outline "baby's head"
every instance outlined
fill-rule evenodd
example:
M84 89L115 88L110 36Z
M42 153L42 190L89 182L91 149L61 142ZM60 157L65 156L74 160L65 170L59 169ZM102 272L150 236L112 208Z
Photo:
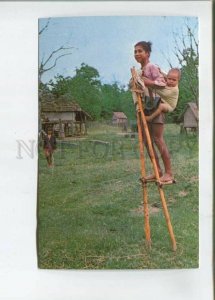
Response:
M167 82L167 86L173 87L177 86L181 76L181 74L180 70L176 68L171 68L173 69L170 69L167 75L167 79L166 77Z

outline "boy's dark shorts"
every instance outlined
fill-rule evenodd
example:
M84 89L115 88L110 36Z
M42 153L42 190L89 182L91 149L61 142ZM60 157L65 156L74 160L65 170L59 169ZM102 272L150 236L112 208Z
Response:
M162 113L156 117L151 121L148 123L155 124L164 124L165 122L165 115L166 114Z

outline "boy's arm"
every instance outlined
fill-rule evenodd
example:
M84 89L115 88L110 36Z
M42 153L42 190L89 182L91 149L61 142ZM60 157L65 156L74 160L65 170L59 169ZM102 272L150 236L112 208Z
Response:
M155 83L154 80L149 79L145 77L143 77L144 83L147 87L155 87Z
M160 69L156 66L151 64L150 69L151 78L153 78L154 79L149 79L149 78L144 77L144 82L147 87L155 88L160 87L165 87L166 85L166 81L163 75L160 71Z

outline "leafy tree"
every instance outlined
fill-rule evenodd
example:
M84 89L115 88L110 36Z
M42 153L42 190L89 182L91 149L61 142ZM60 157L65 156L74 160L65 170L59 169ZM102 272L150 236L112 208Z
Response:
M66 78L61 75L58 74L58 75L54 77L54 80L51 80L49 83L50 86L52 91L53 95L57 98L61 96L66 94L70 94L71 87L71 83L72 79L71 77L66 77Z
M109 84L101 84L99 72L94 68L83 63L82 63L80 68L76 68L76 73L74 77L65 77L59 74L45 86L47 90L52 93L54 99L58 99L65 95L65 101L75 101L80 105L82 109L89 113L93 119L111 119L113 111L121 111L125 113L129 119L135 119L135 114L134 107L130 91L129 91L123 87L120 87L117 83ZM50 86L50 89L47 87Z
M102 85L102 110L101 114L102 118L106 119L110 119L112 117L112 113L115 111L120 111L124 112L129 119L134 119L135 117L135 112L131 94L128 90L122 87L120 87L116 82L112 84L106 84Z
M112 115L113 111L121 111L120 98L120 90L117 84L115 83L111 85L109 84L104 84L101 89L102 95L102 117L106 119L110 118Z
M179 45L176 39L175 54L181 67L182 77L181 84L181 88L185 88L188 90L186 94L190 96L196 103L198 107L198 103L199 99L198 76L199 55L198 46L198 42L195 37L194 29L192 29L187 23L186 26L187 33L186 35L182 35L181 40L184 49L180 49Z
M130 90L122 90L121 93L121 110L125 113L128 118L128 119L133 120L136 118L136 113L132 98L132 96Z
M181 73L181 79L179 85L179 99L178 104L176 110L172 113L168 115L168 120L174 121L174 122L178 121L178 118L184 109L184 108L188 102L195 102L198 107L199 99L199 80L198 76L199 58L198 41L196 37L196 26L192 27L187 23L185 25L185 34L174 33L174 38L175 46L174 53L178 61L180 67ZM173 67L171 62L168 60L170 67Z
M63 95L67 95L66 98L76 102L80 105L82 109L89 113L94 119L99 119L101 111L101 84L99 79L99 75L98 71L94 68L83 63L80 68L76 68L76 73L74 77L64 77L60 75L55 76L54 80L50 81L49 83L52 88L52 93L58 98Z
M76 75L72 78L71 83L71 89L70 91L76 102L78 102L82 108L88 112L94 119L98 119L100 118L101 110L101 85L99 73L96 69L83 63L82 63L80 68L76 70Z
M89 82L92 85L98 87L96 88L100 88L100 84L101 85L99 72L94 68L84 63L82 63L80 69L76 69L76 78L80 78L81 80L85 80Z

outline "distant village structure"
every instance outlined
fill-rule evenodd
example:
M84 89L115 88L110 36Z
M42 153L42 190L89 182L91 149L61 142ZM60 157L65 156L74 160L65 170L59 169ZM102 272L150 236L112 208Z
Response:
M189 129L193 131L197 131L198 129L199 117L199 113L198 108L195 102L188 102L184 110L180 116L179 117L179 121L181 121L181 131L185 130L187 133L188 129Z
M62 98L60 99L49 101L41 101L41 114L42 118L41 123L43 131L47 131L47 128L52 128L56 137L62 138L72 136L76 136L85 135L87 132L87 128L86 124L87 120L91 120L91 116L86 112L74 101L68 101Z
M126 115L122 112L113 112L112 120L112 124L115 125L123 127L127 127L128 123L128 119Z

